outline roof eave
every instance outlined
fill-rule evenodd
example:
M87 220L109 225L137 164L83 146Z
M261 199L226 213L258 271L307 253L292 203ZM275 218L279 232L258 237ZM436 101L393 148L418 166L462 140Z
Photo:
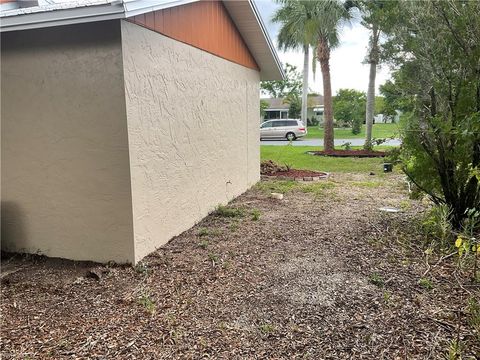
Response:
M260 15L256 6L254 0L242 1L231 1L223 0L224 5L235 24L260 69L260 80L282 80L285 78L280 61Z
M64 25L124 18L125 16L125 11L122 3L113 3L109 4L81 7L83 8L76 8L62 9L53 11L39 12L13 16L1 17L0 32L14 31Z
M280 76L280 79L264 79L267 80L285 80L286 78L282 65L274 46L272 41L269 35L265 25L257 7L254 0L249 0L249 1L258 23L262 31L267 44L269 48L271 54L276 64L276 66Z
M126 18L153 11L187 4L199 0L166 0L162 2L157 2L150 0L117 0L108 3L74 8L60 9L1 17L0 32L4 32L82 23ZM254 0L246 1L224 1L224 4L256 61L260 69L260 80L284 80L285 76L278 56L254 1Z

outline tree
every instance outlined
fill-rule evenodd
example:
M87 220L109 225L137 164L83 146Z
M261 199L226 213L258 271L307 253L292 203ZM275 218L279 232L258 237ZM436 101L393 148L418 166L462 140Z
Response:
M374 111L375 115L384 114L385 110L385 101L383 96L376 96L375 99L375 109Z
M301 76L297 70L296 66L286 63L284 70L285 76L285 80L263 81L261 82L260 87L263 92L269 95L274 98L283 98L287 96L291 93L299 93L302 86Z
M404 105L409 105L411 111L405 119L401 133L403 143L400 158L403 169L407 176L437 204L446 204L449 208L451 225L460 230L469 209L480 209L480 20L480 2L456 0L428 2L409 1L396 2L396 8L388 20L393 24L387 31L388 40L384 47L390 63L397 68L390 91L401 97Z
M389 23L385 14L390 12L391 14L392 9L396 9L396 1L392 0L357 0L352 1L362 14L362 25L370 31L370 36L368 50L365 62L370 65L369 77L368 78L367 100L365 118L365 149L372 149L372 137L373 119L375 112L375 82L377 74L377 67L380 61L381 48L380 41L380 36L384 27L388 27Z
M280 50L295 50L302 49L304 55L303 78L301 109L300 117L306 128L307 125L307 106L308 84L309 62L309 51L310 45L308 36L308 32L305 26L307 22L298 20L305 19L309 19L310 14L305 6L305 2L300 1L282 0L276 0L283 6L277 10L272 19L273 22L280 23L281 27L277 39ZM294 117L292 114L293 110L292 108L289 116ZM291 106L294 103L290 102Z
M340 89L337 93L333 100L333 110L335 119L343 121L349 124L352 128L352 133L356 134L360 133L363 122L365 118L366 100L366 96L364 92L359 91L352 89Z
M266 113L266 109L269 107L269 103L265 100L264 99L260 99L260 117L262 122L265 117Z
M317 0L313 1L304 1L308 11L311 15L305 26L309 32L309 38L314 48L314 72L317 59L320 64L323 82L324 104L324 147L325 151L330 151L334 149L333 108L330 69L330 58L331 50L339 45L339 30L342 24L350 18L349 9L352 7L350 2L343 3L338 0Z
M375 93L376 73L380 55L380 39L382 20L383 20L385 7L389 6L389 4L393 4L393 2L384 0L360 0L357 3L362 13L362 25L370 31L370 35L368 52L365 61L370 65L369 74L369 78L367 94L365 124L366 122L366 136L364 145L365 149L372 149L372 131L375 108Z
M296 119L300 117L302 108L302 101L298 93L292 92L284 99L284 103L289 104L289 111L288 113L290 118L294 118Z

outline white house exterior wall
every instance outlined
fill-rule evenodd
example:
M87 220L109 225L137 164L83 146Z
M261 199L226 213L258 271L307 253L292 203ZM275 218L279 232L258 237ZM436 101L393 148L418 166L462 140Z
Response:
M231 62L126 21L122 21L122 41L130 159L134 231L135 237L135 260L139 259L198 222L219 204L224 204L245 191L259 180L259 72Z

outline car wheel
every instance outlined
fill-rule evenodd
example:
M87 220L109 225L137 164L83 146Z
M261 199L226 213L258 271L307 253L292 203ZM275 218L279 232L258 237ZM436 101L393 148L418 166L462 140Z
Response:
M292 141L296 139L296 137L294 133L292 132L290 132L286 134L286 138L288 141Z

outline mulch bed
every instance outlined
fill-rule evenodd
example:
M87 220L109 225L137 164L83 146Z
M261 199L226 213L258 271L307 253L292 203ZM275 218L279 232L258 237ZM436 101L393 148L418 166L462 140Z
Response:
M322 151L309 151L306 153L313 155L321 156L344 157L361 157L359 158L385 157L387 153L380 151L372 151L360 149L358 150L344 150Z
M287 180L311 181L314 180L326 179L329 174L324 172L314 171L310 170L292 169L285 166L280 165L276 163L271 160L266 160L261 162L261 173L262 177L267 178L277 178Z
M400 176L388 173L375 188L356 185L373 180L367 175L333 174L333 187L326 188L323 194L302 192L302 187L287 193L282 201L270 198L269 192L254 188L235 200L230 206L245 209L238 218L228 218L213 214L146 258L137 267L61 262L40 257L14 256L2 261L0 349L2 359L194 359L203 358L228 359L440 359L446 356L453 340L460 339L464 359L475 358L480 352L478 338L468 321L466 306L468 298L480 298L480 288L456 267L453 256L441 261L433 253L426 262L421 238L415 228L424 207L421 201L409 201ZM389 206L400 208L403 204L403 212L390 214L378 211L378 207ZM427 288L418 281L427 277L432 286ZM254 208L261 218L250 216Z

